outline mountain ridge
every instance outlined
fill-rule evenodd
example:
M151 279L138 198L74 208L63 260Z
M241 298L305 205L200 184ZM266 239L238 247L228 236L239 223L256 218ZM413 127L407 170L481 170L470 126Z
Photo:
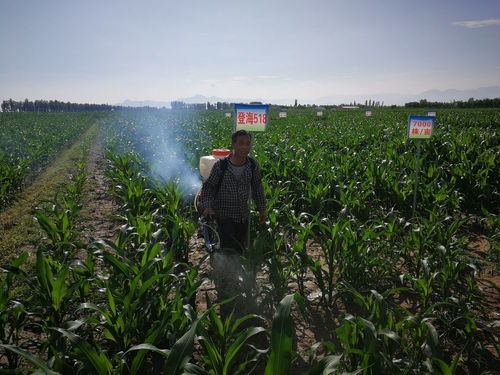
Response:
M324 96L313 100L299 101L299 104L335 105L353 103L351 102L363 103L367 100L382 102L386 105L402 105L409 102L425 99L429 101L447 102L460 101L465 101L471 98L478 99L495 98L500 97L500 86L487 86L474 89L463 90L453 89L444 89L446 90L432 89L416 94L385 93L373 94L343 95L336 95ZM206 96L199 94L189 97L177 99L173 101L180 101L189 104L204 103L209 102L213 104L219 102L240 103L248 103L254 101L258 101L264 103L287 105L293 104L295 98L288 99L238 98L225 98L214 96ZM150 100L134 101L128 99L115 105L134 107L148 106L160 108L163 107L170 108L170 101L154 101Z

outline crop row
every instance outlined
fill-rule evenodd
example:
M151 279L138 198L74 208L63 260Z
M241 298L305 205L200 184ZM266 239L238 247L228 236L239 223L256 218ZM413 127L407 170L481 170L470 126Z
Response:
M87 128L99 118L99 114L89 113L75 114L61 113L53 114L1 113L0 118L0 131L2 135L0 139L0 207L5 206L25 184L27 178L32 177L40 173L54 157L84 133Z
M486 346L496 341L482 304L484 296L478 285L479 269L467 252L468 228L471 222L480 222L491 235L491 243L497 242L499 195L497 176L499 155L498 140L498 111L443 111L439 114L433 139L423 144L417 215L412 218L411 201L413 189L416 145L405 140L407 110L381 111L368 119L358 112L331 112L318 119L313 111L290 111L287 119L273 118L268 132L255 136L253 154L262 166L269 207L268 232L253 228L251 249L247 257L247 267L255 273L263 267L268 283L256 285L255 298L260 298L263 309L270 308L287 294L298 291L304 298L313 299L325 309L335 309L340 304L345 306L345 320L330 338L340 346L333 350L346 370L364 369L364 373L417 373L467 365L476 370L488 368L490 358ZM195 171L198 156L209 153L211 148L228 146L232 122L216 113L189 115L136 113L110 121L111 143L115 149L135 154L141 162L144 173L159 178L161 167L168 168L171 152L182 153L175 176L182 181L182 168ZM173 141L184 146L176 150L169 149ZM383 309L382 317L373 310ZM446 352L442 346L453 347Z
M251 245L243 261L249 274L260 281L253 283L246 297L256 302L263 316L221 317L207 296L207 311L198 311L194 300L201 283L200 264L189 264L190 239L196 231L190 199L199 156L207 154L212 148L228 146L232 123L217 112L189 113L134 112L112 114L101 123L108 149L110 190L120 206L121 227L114 241L98 241L90 245L80 243L76 232L83 172L76 176L64 196L56 199L50 211L36 213L50 243L38 249L35 276L23 272L24 254L4 270L0 308L2 342L12 368L18 368L20 355L47 373L129 373L246 374L250 373L287 374L298 357L293 351L292 301L296 301L307 324L312 323L313 311L320 311L331 330L320 334L324 341L311 347L308 374L360 373L364 374L481 373L495 368L490 350L499 352L494 329L490 324L484 293L479 286L481 268L466 249L471 223L478 223L493 245L498 239L498 111L441 111L437 120L435 137L423 145L417 215L411 215L411 197L414 180L415 145L404 139L407 110L378 111L368 119L358 112L328 112L320 119L313 111L290 110L287 119L279 119L273 111L269 131L255 136L253 153L263 169L269 221L265 228L252 226ZM21 286L30 290L20 299L11 291ZM37 334L30 346L23 335L26 330ZM270 347L255 344L263 334L270 340ZM270 325L266 319L279 305ZM317 360L314 353L321 353L325 358Z
M110 374L120 373L217 374L247 373L261 364L269 374L287 374L290 366L292 326L290 320L290 310L293 300L301 301L300 297L292 295L285 297L278 307L271 333L272 349L250 346L253 337L266 331L262 326L247 325L250 320L263 323L261 318L250 315L237 318L231 315L223 321L216 312L217 307L207 299L208 309L204 312L195 311L194 297L201 282L197 277L198 269L183 262L187 239L193 232L193 225L179 215L187 208L173 184L160 189L152 189L149 180L138 172L137 161L133 156L109 154L109 175L117 201L122 204L123 224L114 242L98 240L90 246L82 243L76 230L82 189L86 176L81 165L80 171L66 187L64 194L57 197L50 208L37 212L36 217L47 236L47 245L38 248L34 275L27 274L23 268L28 256L25 252L11 264L2 268L5 274L0 283L0 335L11 373L18 373L21 358L30 362L40 372L47 374L87 373ZM328 357L322 361L313 363L317 374L335 361L336 357ZM199 362L195 364L192 357L195 341L200 342ZM22 299L12 291L22 289ZM33 339L27 340L25 332L31 332Z

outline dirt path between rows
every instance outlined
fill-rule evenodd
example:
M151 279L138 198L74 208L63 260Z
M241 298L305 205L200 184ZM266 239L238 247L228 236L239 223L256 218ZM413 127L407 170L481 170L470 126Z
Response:
M106 171L108 164L104 151L101 137L97 136L94 141L89 151L86 164L87 180L83 192L83 196L82 203L83 207L80 213L80 219L79 230L81 231L84 242L89 244L98 239L109 240L114 240L119 228L119 223L115 218L119 211L119 206L109 192L109 179L106 175Z

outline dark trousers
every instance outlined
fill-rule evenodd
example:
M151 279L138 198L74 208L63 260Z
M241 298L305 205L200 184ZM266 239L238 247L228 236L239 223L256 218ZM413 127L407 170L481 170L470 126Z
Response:
M220 248L229 248L235 250L242 255L247 245L248 229L248 219L243 222L235 222L230 219L223 219L217 218L218 231L220 239Z
M248 230L248 220L241 222L235 222L230 219L224 219L216 218L220 240L221 252L214 253L212 260L212 265L214 273L214 280L217 291L218 302L222 302L230 298L235 297L233 301L220 306L221 317L226 318L233 310L237 318L245 315L245 308L248 303L243 294L241 277L244 277L244 270L240 255L244 255L247 244ZM231 252L226 252L222 249L233 249L236 253Z

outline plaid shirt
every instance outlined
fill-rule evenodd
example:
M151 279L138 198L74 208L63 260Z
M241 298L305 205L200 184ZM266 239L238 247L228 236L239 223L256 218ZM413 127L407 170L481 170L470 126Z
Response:
M221 182L219 192L215 196L218 183L222 174L222 170L220 164L220 160L215 163L207 180L203 183L200 197L201 207L203 211L207 208L213 208L217 217L227 219L231 219L237 222L243 222L249 217L249 203L250 193L257 207L258 211L264 211L266 207L264 192L261 180L262 178L260 168L256 161L253 174L250 161L246 163L242 178L242 182L238 182L228 165Z

